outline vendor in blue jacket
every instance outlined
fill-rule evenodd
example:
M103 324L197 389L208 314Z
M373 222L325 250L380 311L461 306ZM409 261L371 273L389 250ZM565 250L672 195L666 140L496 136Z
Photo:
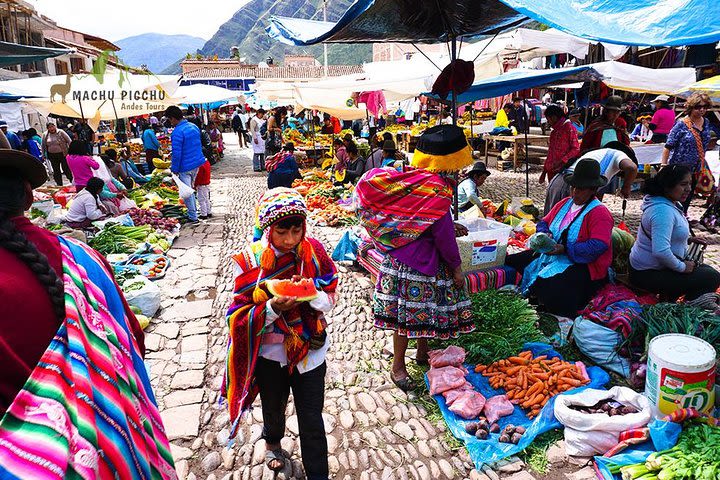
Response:
M172 154L171 159L171 171L179 177L180 181L189 186L194 185L196 175L200 166L206 162L202 149L200 129L196 126L184 119L181 108L173 105L166 110L165 115L174 128L171 135ZM199 224L195 194L183 199L188 210L187 217L190 224Z
M686 301L692 301L704 294L716 291L720 285L720 273L708 265L698 264L687 257L688 245L694 243L705 243L692 235L688 222L683 210L682 204L691 193L692 177L691 171L686 167L678 165L663 167L654 178L646 180L642 190L646 195L642 207L642 215L637 240L633 246L630 255L630 284L654 293L665 294L673 301L684 295Z

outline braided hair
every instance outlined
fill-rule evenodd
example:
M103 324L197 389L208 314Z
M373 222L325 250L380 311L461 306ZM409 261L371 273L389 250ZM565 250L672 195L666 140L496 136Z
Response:
M49 295L55 315L61 322L65 317L65 303L63 282L51 266L46 256L37 249L15 226L11 218L24 210L26 196L25 183L19 175L12 173L2 173L0 177L0 247L12 253L30 268L38 280L46 289Z

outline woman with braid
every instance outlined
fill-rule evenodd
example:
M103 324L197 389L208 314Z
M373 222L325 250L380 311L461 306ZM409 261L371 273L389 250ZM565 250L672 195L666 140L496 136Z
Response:
M47 173L43 164L30 155L16 150L0 149L0 360L0 479L49 478L176 478L168 443L143 361L143 334L113 277L111 268L101 255L83 244L34 226L23 215L33 202L33 189L47 182Z

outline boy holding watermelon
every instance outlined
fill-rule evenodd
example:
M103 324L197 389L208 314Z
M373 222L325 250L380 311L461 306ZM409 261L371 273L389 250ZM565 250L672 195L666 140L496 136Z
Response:
M285 414L289 393L292 387L298 421L303 462L308 480L328 479L327 443L322 416L324 398L325 356L330 343L324 315L332 309L337 281L336 267L320 242L306 236L307 209L303 198L297 191L286 188L276 188L266 192L260 200L257 211L257 228L263 237L234 257L236 263L235 296L227 316L230 338L223 394L228 401L234 436L240 416L251 406L257 394L261 397L264 428L263 433L267 447L266 459L268 467L275 472L283 470L287 458L279 446L285 431Z

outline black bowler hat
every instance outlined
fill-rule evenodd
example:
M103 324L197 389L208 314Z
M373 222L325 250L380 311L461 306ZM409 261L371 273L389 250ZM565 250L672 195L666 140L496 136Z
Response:
M426 130L420 137L416 145L411 164L415 167L434 172L457 172L472 163L472 153L468 144L463 128L453 125L439 125Z
M608 182L607 178L601 175L600 163L592 159L582 159L578 161L572 174L565 175L564 179L566 183L576 188L599 188L605 186Z
M48 178L46 169L43 163L30 154L20 151L12 149L0 149L0 172L14 171L18 173L24 180L28 181L33 189L40 187L46 182Z

